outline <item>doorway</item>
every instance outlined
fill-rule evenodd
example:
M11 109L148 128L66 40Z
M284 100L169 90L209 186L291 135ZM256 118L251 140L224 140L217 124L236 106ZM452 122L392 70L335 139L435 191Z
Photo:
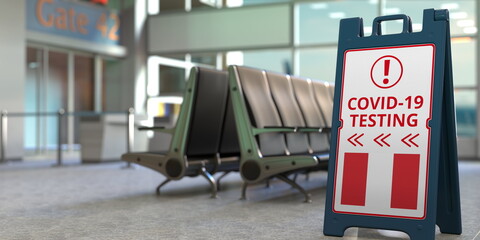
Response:
M101 101L101 98L95 96L95 88L102 88L102 81L95 81L95 62L97 58L92 54L41 46L27 46L27 63L25 87L25 113L35 113L27 116L23 120L25 125L24 146L27 155L45 154L57 148L58 130L58 124L56 114L61 108L67 112L94 111L96 101ZM79 148L78 129L77 119L73 116L64 117L62 124L66 130L62 131L61 141L65 143L62 147L72 150Z

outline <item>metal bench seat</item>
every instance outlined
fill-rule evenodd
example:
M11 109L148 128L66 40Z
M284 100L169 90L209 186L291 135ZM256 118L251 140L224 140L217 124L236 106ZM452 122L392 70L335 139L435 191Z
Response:
M231 103L228 96L228 84L227 73L211 69L194 67L191 71L184 95L184 100L175 127L170 129L162 128L143 128L149 130L159 131L172 134L172 139L168 151L164 153L136 152L122 155L123 160L144 166L159 172L168 178L157 187L158 194L161 187L172 180L179 180L186 176L196 176L200 175L206 178L210 184L212 198L217 196L217 182L212 175L217 172L227 172L238 170L240 153L235 125L233 114Z
M247 185L275 177L293 186L305 195L305 201L310 201L310 196L304 189L295 182L288 178L288 174L319 166L327 163L329 146L328 135L329 130L314 98L310 80L290 76L242 66L229 66L230 92L233 103L241 149L240 172L244 181L244 185L241 196L245 197Z

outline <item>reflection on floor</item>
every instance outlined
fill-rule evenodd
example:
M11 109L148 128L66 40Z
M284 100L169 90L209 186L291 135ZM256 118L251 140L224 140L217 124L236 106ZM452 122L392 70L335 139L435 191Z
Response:
M241 179L237 173L230 174L224 180L218 199L209 199L209 184L201 177L172 182L164 187L161 196L155 196L155 186L165 179L159 174L148 169L137 166L133 169L122 169L125 163L92 164L84 165L68 163L62 167L50 167L56 161L46 162L12 162L0 165L0 239L341 239L332 237L326 237L322 234L326 179L327 175L324 171L313 174L308 182L300 176L298 182L311 192L313 203L309 204L303 203L303 196L282 182L274 181L269 189L263 183L248 188L248 201L240 201ZM437 239L479 239L480 223L480 162L462 161L460 165L462 208L464 230L461 236L441 234L437 231ZM344 239L408 239L408 235L398 232L368 229L349 228L345 233Z

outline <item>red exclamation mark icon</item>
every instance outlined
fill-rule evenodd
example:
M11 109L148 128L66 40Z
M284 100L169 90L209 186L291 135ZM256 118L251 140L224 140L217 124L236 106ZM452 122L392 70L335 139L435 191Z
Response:
M384 65L384 75L385 77L383 81L384 84L388 84L389 82L388 78L387 78L389 74L390 64L390 60L385 60Z

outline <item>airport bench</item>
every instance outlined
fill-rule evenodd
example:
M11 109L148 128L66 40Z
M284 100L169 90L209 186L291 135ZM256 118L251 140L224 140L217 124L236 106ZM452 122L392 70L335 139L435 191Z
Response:
M167 152L141 152L127 153L122 155L123 160L144 166L163 174L167 179L157 187L157 193L160 193L160 188L172 180L179 180L186 176L192 177L200 175L207 179L210 184L212 198L216 197L219 179L215 180L212 175L217 172L222 172L226 173L239 170L239 156L240 152L232 106L229 98L227 73L211 69L193 67L183 97L183 101L175 128L147 127L142 127L141 130L152 130L172 134L170 146Z
M317 102L312 81L311 80L240 66L229 66L230 94L233 104L241 151L240 172L244 182L242 190L242 198L245 198L247 185L275 177L289 184L304 194L306 202L310 202L310 195L299 185L294 181L288 178L289 174L312 169L325 169L328 162L329 140L329 131L331 126L327 125L320 106Z

